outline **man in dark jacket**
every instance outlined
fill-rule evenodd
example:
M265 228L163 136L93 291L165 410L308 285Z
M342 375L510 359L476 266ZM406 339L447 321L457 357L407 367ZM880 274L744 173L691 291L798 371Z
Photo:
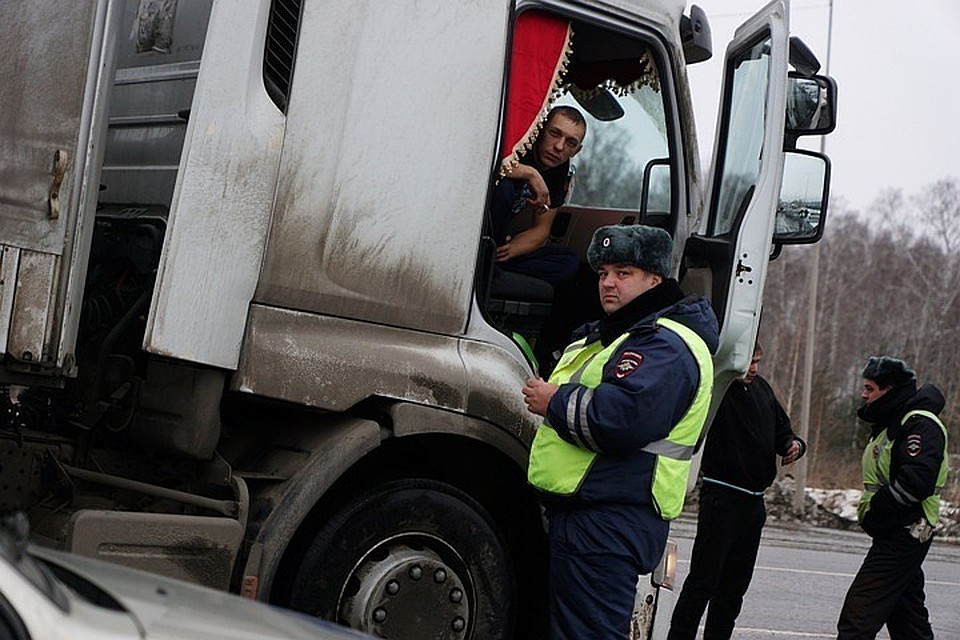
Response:
M504 177L499 181L494 191L491 214L491 233L497 246L495 258L498 267L504 270L541 279L556 287L564 284L575 276L579 267L579 259L572 249L563 245L549 244L550 231L558 210L565 202L570 188L571 160L581 150L586 131L586 120L576 108L569 106L559 106L551 109L532 148L512 164L506 163L503 168ZM524 212L530 212L531 222L529 227L511 236L509 230L513 219Z
M871 438L862 457L864 488L858 507L858 519L864 531L872 537L872 544L846 596L838 623L839 640L873 639L885 623L892 640L925 640L934 638L925 604L923 562L931 544L933 527L939 519L939 495L947 475L947 432L938 415L945 405L942 393L929 383L917 389L915 373L902 360L884 356L870 358L863 372L863 402L856 415L871 426Z
M731 637L745 594L751 581L766 515L763 494L776 477L776 456L781 455L783 465L792 463L806 452L805 442L792 432L789 419L767 381L757 373L763 350L757 343L747 374L731 385L718 409L707 438L702 463L703 482L701 490L697 532L688 573L672 617L669 640L693 640L705 609L709 607L703 636L705 640L726 639Z
M532 445L527 479L540 491L549 521L551 609L551 637L555 640L628 638L638 576L653 571L663 554L670 521L681 511L692 453L707 415L713 379L711 354L718 345L718 324L708 301L701 296L687 297L670 275L672 263L672 238L663 229L641 226L606 226L596 231L587 252L588 263L599 274L599 293L605 317L580 329L562 356L548 382L534 378L522 389L529 411L545 417Z

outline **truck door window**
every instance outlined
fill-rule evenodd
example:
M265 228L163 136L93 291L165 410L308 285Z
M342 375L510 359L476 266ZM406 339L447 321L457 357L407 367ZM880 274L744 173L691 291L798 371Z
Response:
M730 117L723 119L730 124L722 138L725 142L715 188L720 191L714 195L709 236L723 236L729 234L745 210L754 191L760 170L761 153L765 128L765 99L769 77L771 40L768 36L745 50L730 61L732 72L728 73L732 88L728 102L724 107Z

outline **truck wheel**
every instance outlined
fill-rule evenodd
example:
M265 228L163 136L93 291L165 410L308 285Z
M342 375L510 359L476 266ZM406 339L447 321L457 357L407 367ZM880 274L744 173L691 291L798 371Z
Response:
M511 560L490 516L478 502L453 486L435 480L395 480L357 497L324 524L305 553L293 585L290 604L293 608L329 619L376 636L398 640L452 639L491 640L510 638L515 614L516 591Z

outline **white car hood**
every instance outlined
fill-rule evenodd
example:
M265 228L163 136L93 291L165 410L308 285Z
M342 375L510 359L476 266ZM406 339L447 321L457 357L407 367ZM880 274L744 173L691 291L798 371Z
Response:
M30 553L45 562L57 565L88 580L108 593L124 606L148 640L224 640L361 639L369 636L307 616L205 587L76 555L40 548L33 546Z

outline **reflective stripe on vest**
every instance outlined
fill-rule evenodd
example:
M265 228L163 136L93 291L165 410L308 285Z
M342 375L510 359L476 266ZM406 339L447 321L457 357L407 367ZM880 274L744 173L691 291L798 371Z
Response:
M684 415L668 434L667 438L649 444L642 450L657 454L652 493L654 504L662 518L669 520L676 518L682 510L691 463L690 461L708 414L713 384L713 363L709 350L701 338L692 329L668 318L661 318L657 321L680 336L686 344L697 362L700 374L698 387L693 401Z
M659 318L656 323L680 336L695 358L699 371L699 384L692 403L683 416L664 439L648 444L643 450L657 456L651 490L655 508L664 519L674 519L682 509L691 457L707 415L713 380L713 366L709 351L702 339L691 329L669 318ZM574 495L582 485L597 454L564 440L545 422L537 432L531 449L528 481L545 492L561 495ZM586 414L593 391L602 381L603 368L629 334L625 334L604 349L598 341L584 347L585 339L575 343L565 351L549 381L556 385L577 381L584 388L570 395L566 412L568 425L577 426L570 435L581 443L594 448Z
M893 441L889 440L886 429L868 443L862 457L863 482L864 488L857 508L858 520L861 524L869 509L872 497L883 487L890 485L889 478ZM915 410L907 413L901 420L901 425L905 424L907 420L915 415L920 415L933 421L940 427L944 435L944 453L933 494L924 498L921 502L925 517L931 525L937 524L939 517L939 496L945 483L948 471L947 446L947 431L945 426L936 414L923 410ZM908 494L895 483L891 487L892 494L897 501L905 505L918 502L917 498Z
M576 446L562 439L551 426L545 423L537 430L531 449L527 480L534 486L546 492L561 495L572 495L577 492L597 454L587 449ZM605 349L599 341L584 346L585 338L574 343L566 349L549 379L549 383L560 385L570 382L576 382L585 387L581 392L571 394L566 411L568 424L573 424L578 417L577 408L578 401L582 401L582 395L600 384L603 366L629 334L624 334ZM588 403L580 402L584 413Z

